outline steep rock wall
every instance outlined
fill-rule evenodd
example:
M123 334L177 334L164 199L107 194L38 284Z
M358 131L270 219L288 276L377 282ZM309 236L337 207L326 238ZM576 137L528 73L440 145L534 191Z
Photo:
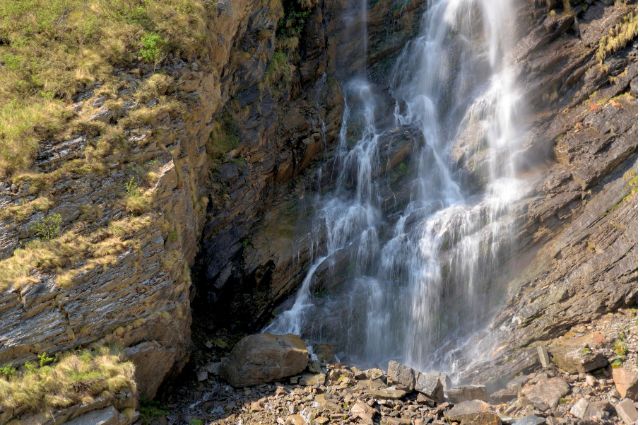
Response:
M537 177L532 194L519 205L519 238L521 246L511 267L505 265L505 276L512 276L506 303L490 327L496 349L492 361L465 376L468 380L496 385L534 367L538 361L534 347L562 335L577 324L589 323L609 312L637 305L637 29L637 6L635 2L573 2L569 11L560 4L530 2L521 6L521 20L527 23L516 52L516 61L522 65L522 79L530 107L531 123L525 147L527 161L520 164L523 170Z

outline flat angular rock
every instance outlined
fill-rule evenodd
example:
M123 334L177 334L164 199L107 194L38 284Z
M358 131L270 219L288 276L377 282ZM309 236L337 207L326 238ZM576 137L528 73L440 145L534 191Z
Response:
M233 348L228 358L221 365L221 376L234 387L242 387L267 383L299 374L307 367L308 359L308 352L305 344L298 336L290 335L255 334L245 337Z
M423 373L419 372L416 377L415 384L415 390L425 395L435 401L440 402L444 401L444 389L443 384L441 381L441 374L437 373Z
M546 420L545 418L533 415L530 415L516 420L511 424L514 425L540 425L545 424Z
M468 401L464 401L456 405L445 413L445 418L451 421L459 422L462 425L500 425L502 422L499 416L495 413L491 411L490 407L486 402L479 400L472 400Z
M489 398L492 403L500 404L501 403L506 403L517 398L518 392L517 388L505 388L495 392L491 394Z
M368 392L372 397L380 399L384 399L397 400L401 399L407 395L407 391L399 389L391 388L384 389L373 389Z
M611 405L608 401L604 400L605 401L601 401L589 402L588 406L583 419L594 422L601 423L611 416L613 409Z
M391 359L388 364L387 377L387 381L389 385L400 385L404 387L410 391L414 390L415 386L415 374L414 370Z
M536 384L525 385L521 390L519 395L524 401L534 405L537 408L544 411L548 409L557 407L560 398L569 393L569 385L561 378L551 378L541 377Z
M85 414L65 423L65 425L120 425L120 413L112 406L103 409L91 412Z
M629 368L612 368L612 376L616 389L622 398L628 398L633 400L637 400L638 392L638 380L637 369Z
M448 389L446 393L447 397L450 402L457 403L473 400L478 400L487 401L488 397L486 387L483 385L465 385Z
M561 369L568 373L585 373L608 366L608 360L603 354L593 350L603 344L604 340L604 336L599 332L595 332L591 334L579 337L565 337L558 340L549 350L552 355L554 363Z
M369 406L365 403L361 401L356 401L352 407L350 411L351 416L357 417L361 419L365 424L373 424L373 419L376 413L376 410Z
M585 418L586 414L589 404L588 400L581 398L571 407L570 412L574 417L581 419Z
M310 386L323 385L325 381L326 376L322 373L318 373L320 374L306 374L302 375L299 381L299 384L305 386Z
M637 414L637 410L632 400L628 399L624 399L619 403L615 407L616 413L625 424L630 425L636 424L638 416Z

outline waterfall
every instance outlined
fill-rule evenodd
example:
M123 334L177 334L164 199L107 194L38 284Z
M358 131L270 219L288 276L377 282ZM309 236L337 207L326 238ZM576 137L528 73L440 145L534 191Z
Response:
M504 267L514 243L514 205L527 188L518 177L515 165L521 131L518 121L523 105L518 89L515 67L509 60L513 40L515 17L511 0L429 0L419 35L404 48L390 74L390 96L361 75L344 84L345 106L335 161L336 186L327 194L318 196L313 227L321 248L291 306L264 330L277 333L294 332L310 340L335 343L341 355L365 365L383 364L393 357L421 370L436 369L454 372L459 362L481 356L468 341L481 331L501 301ZM391 171L383 155L399 137L410 140L411 152L401 171ZM404 193L404 206L398 210L388 207L389 193ZM475 167L475 171L463 166L466 160Z

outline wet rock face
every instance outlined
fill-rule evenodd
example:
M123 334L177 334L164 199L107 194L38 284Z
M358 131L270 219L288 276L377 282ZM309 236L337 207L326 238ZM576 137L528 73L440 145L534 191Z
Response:
M243 37L235 41L236 49L253 60L229 64L225 72L230 100L216 118L236 137L237 146L222 159L223 164L213 172L209 208L195 275L198 288L199 322L252 331L265 324L275 306L294 291L302 280L309 265L312 241L308 239L308 219L312 217L311 206L305 196L331 183L332 173L329 161L321 179L311 174L321 160L330 157L341 123L343 103L340 81L357 72L363 66L352 59L360 57L362 20L351 2L333 0L319 3L300 11L306 18L296 35L298 47L293 50L283 50L283 30L276 30L275 38L263 38L264 30L277 27L287 20L287 4L281 18L262 9L256 10ZM368 66L373 70L387 66L417 29L424 1L385 0L376 2L367 15L369 53ZM379 179L387 178L396 169L406 167L412 151L422 141L405 129L388 135L380 156L388 159ZM269 83L274 68L273 57L281 58L284 51L293 73L288 77ZM397 207L399 187L388 189L389 208ZM219 313L213 317L206 312L212 307ZM344 19L353 21L351 26L344 25Z
M523 157L519 167L531 177L533 193L520 202L519 230L518 237L521 243L510 285L511 295L490 328L502 347L487 367L499 366L505 381L485 374L482 365L465 377L470 381L487 384L504 384L508 378L530 370L537 361L528 346L534 342L558 337L574 326L592 321L611 311L637 305L637 232L634 224L637 220L637 38L633 37L616 50L605 55L604 60L598 53L601 40L623 22L627 14L637 14L636 3L573 2L572 14L557 13L559 5L523 1L519 8L524 28L529 28L518 42L515 56L523 71L521 78L530 109L530 128L523 142ZM461 144L459 160L471 176L474 165L481 164L482 146ZM602 358L587 359L588 354L574 351L569 369L588 369L602 363ZM557 360L568 357L558 352Z

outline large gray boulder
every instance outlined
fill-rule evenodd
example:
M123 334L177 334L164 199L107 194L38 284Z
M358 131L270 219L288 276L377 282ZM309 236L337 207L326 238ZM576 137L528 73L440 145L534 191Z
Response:
M234 346L228 358L223 361L221 367L221 376L234 387L242 387L261 384L278 380L301 373L308 365L308 353L305 343L297 336L291 334L285 335L257 334L245 337Z

